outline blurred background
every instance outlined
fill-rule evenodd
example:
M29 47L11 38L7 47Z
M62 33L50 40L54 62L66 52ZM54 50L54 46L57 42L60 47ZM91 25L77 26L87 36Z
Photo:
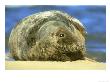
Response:
M83 23L88 34L87 33L86 41L86 45L88 56L96 60L97 61L102 62L106 62L106 6L76 6L53 6L45 5L47 6L42 5L38 6L32 5L34 6L29 6L17 5L19 6L11 5L6 5L5 10L5 50L6 56L9 51L8 44L8 40L12 29L19 21L25 17L30 15L36 13L44 11L53 10L59 10L67 13L72 16L73 16L78 19Z

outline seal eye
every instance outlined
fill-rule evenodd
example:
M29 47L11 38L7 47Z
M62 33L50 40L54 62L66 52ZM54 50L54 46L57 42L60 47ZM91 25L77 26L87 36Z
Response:
M60 37L64 37L64 34L60 34Z

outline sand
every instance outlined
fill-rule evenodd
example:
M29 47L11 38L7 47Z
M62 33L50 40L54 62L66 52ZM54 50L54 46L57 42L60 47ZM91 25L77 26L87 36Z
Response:
M64 62L57 62L53 61L55 62L47 61L6 61L5 64L5 69L8 70L105 70L106 68L106 64L104 63L95 62L86 60L80 60L71 62L70 61Z

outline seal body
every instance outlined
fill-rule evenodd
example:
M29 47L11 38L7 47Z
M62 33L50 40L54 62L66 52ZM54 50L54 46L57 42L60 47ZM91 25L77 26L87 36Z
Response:
M67 14L60 11L56 11L52 10L54 11L48 11L42 12L35 14L29 16L20 21L12 31L10 35L9 42L9 47L10 53L15 60L30 60L35 61L33 60L48 61L71 61L83 59L85 58L86 51L85 44L85 32L86 34L84 27L80 21L75 18L70 16Z

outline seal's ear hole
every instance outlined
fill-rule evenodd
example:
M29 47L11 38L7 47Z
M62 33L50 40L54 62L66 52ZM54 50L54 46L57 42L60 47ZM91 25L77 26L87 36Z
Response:
M53 33L49 34L53 37L55 34Z
M58 37L62 37L66 36L62 33L58 35L60 36Z

